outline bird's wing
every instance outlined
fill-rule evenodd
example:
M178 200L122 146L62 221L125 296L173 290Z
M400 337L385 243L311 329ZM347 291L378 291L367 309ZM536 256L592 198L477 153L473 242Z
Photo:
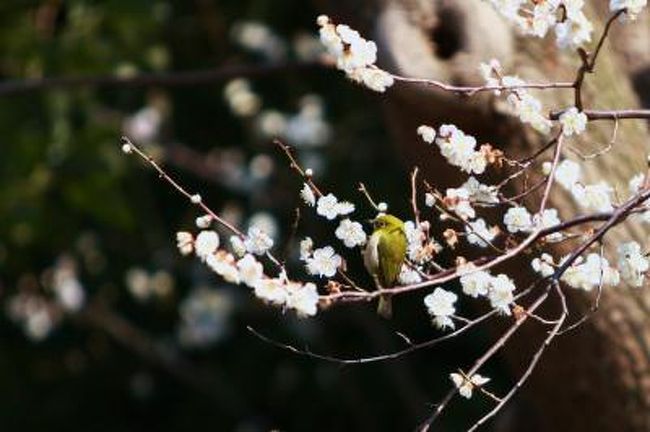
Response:
M389 287L393 286L399 275L406 253L406 240L396 236L403 236L403 233L397 232L393 232L382 235L379 239L377 246L379 261L379 265L380 281L383 287ZM393 238L394 235L398 238Z

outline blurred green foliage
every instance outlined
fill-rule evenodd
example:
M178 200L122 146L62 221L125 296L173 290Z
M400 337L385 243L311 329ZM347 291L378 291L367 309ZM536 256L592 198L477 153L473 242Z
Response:
M358 356L393 350L405 344L394 332L401 329L415 339L430 338L437 334L428 324L420 297L397 301L397 321L389 323L378 320L370 307L342 307L305 322L260 304L245 289L225 286L191 260L180 257L175 250L174 232L192 227L196 212L137 159L121 154L119 140L125 119L145 106L162 101L167 113L152 151L161 151L177 141L201 154L236 148L247 164L256 154L269 154L275 162L273 175L245 194L173 166L169 168L216 209L239 208L245 216L264 209L277 217L283 238L287 238L301 186L276 148L251 134L251 125L231 114L222 97L224 80L208 84L180 87L78 87L32 91L0 97L0 280L3 302L36 279L64 253L79 260L80 277L91 303L100 303L147 333L158 345L176 350L174 335L179 302L193 286L204 285L226 292L236 306L223 339L207 349L182 353L188 360L215 377L215 390L208 395L172 376L101 328L75 316L65 320L45 341L32 342L5 315L0 324L0 431L57 430L130 431L207 429L212 430L400 430L413 427L449 386L447 375L479 350L481 336L389 362L361 367L342 367L292 355L260 341L245 330L248 324L268 335L328 353ZM182 71L239 64L264 65L264 60L234 45L228 29L239 20L258 20L289 41L300 31L314 32L313 18L320 12L302 0L156 1L6 0L0 6L0 79L5 82L30 78ZM396 213L408 212L408 175L382 126L380 98L353 85L336 73L318 68L259 77L251 81L267 107L293 112L300 97L312 92L322 96L335 132L330 145L317 151L323 163L321 183L338 195L362 203L355 186L361 180ZM137 304L125 289L125 275L131 267L169 271L176 280L172 297L160 302ZM321 242L332 242L332 229L304 210L298 234L308 233ZM467 405L456 419L461 421L485 406L479 400ZM350 254L350 268L361 268L359 257ZM360 209L360 218L373 215L368 207Z

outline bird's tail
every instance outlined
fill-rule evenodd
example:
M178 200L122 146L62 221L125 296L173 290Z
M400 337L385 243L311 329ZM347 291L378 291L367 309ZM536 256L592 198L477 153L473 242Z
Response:
M391 319L393 314L392 307L392 300L391 295L381 295L378 302L377 313L382 317L386 319Z

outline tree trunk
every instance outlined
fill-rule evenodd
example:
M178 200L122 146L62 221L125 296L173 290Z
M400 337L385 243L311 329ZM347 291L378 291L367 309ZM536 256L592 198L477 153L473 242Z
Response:
M600 431L605 430L650 431L650 295L646 290L622 286L603 292L599 311L585 324L568 335L557 338L526 386L520 401L513 404L508 415L501 415L496 424L506 430L544 430ZM578 55L558 52L551 37L541 40L517 37L509 26L484 1L406 0L370 2L372 16L358 17L351 10L352 22L373 32L379 47L379 57L386 69L407 77L430 78L454 84L482 84L478 71L478 63L495 57L501 61L507 73L517 74L528 81L572 81L579 64ZM480 142L491 141L511 156L530 154L543 140L501 112L498 101L487 94L466 98L418 85L397 85L389 92L385 111L399 151L410 165L431 161L430 166L420 166L425 176L441 188L458 185L462 179L455 170L435 158L419 141L415 132L418 125L452 123L477 136ZM650 99L650 25L647 10L636 23L614 24L594 73L587 76L584 100L587 108L635 108L641 98ZM585 182L607 181L625 195L629 179L634 173L645 172L649 138L646 124L635 119L620 122L616 143L608 154L582 164ZM586 141L570 140L566 144L585 153L591 153L605 146L611 138L614 122L589 123ZM626 223L609 233L605 240L605 255L615 257L615 246L623 241L636 240L643 243L648 231L638 223ZM530 361L530 347L524 342L517 342L503 351L516 377ZM570 319L576 320L589 309L597 294L570 290ZM536 93L548 107L572 106L573 92L566 89ZM571 197L556 188L550 202L565 218L581 213ZM599 37L608 14L607 2L586 11L594 23L594 41ZM525 326L525 341L543 336L535 326ZM334 2L343 11L346 2ZM566 148L563 155L576 159ZM516 407L530 406L525 413Z

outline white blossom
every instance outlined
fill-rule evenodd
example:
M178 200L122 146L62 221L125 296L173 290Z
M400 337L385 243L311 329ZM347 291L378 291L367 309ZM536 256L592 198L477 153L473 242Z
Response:
M581 178L581 168L579 164L569 159L565 159L558 164L556 168L554 179L563 187L570 192L573 188L573 186L579 182Z
M554 227L561 223L557 210L552 208L544 209L540 216L539 212L533 216L533 224L538 227L543 229L548 228ZM555 232L545 236L546 241L554 242L562 240L564 236L561 232Z
M207 214L196 218L195 223L197 227L201 229L205 229L209 228L211 224L213 219L211 215Z
M329 220L333 220L337 217L339 213L338 200L332 193L322 196L318 199L317 204L317 214L322 216Z
M586 259L579 258L565 271L561 278L561 280L571 287L588 291L601 285L606 286L613 286L618 285L620 278L618 271L610 266L608 260L596 253L590 253ZM560 262L561 266L568 257L564 257Z
M281 278L264 278L257 281L253 287L255 296L266 302L276 305L284 305L287 301L288 295L285 280Z
M467 180L460 188L467 190L470 200L483 204L495 204L499 202L497 187L487 185L480 183L474 176L470 176Z
M345 72L348 77L354 81L363 84L374 91L383 92L394 83L393 76L374 65L377 59L377 45L372 41L366 40L355 30L346 25L334 25L326 15L320 15L317 20L321 41L328 51L336 60L337 68Z
M562 126L562 132L564 136L578 135L585 131L587 122L587 117L584 112L580 111L575 107L571 107L560 115L559 120Z
M422 278L419 272L415 269L405 264L403 264L400 273L398 277L398 280L401 285L410 285L421 282Z
M224 88L224 97L233 114L242 117L250 117L257 114L262 104L260 97L252 91L250 83L248 80L241 78L236 78L236 79L229 81Z
M435 129L430 126L424 125L422 125L417 128L417 133L421 138L423 141L429 144L433 143L436 137L436 133Z
M315 249L311 257L306 260L306 267L308 272L313 275L330 278L334 276L342 262L341 257L335 253L334 249L331 246Z
M514 302L514 297L513 293L516 288L514 284L510 278L504 274L500 274L492 279L488 293L488 299L490 300L491 306L506 315L510 315L510 304Z
M307 283L303 285L299 284L291 285L288 294L289 294L286 303L288 307L295 310L299 316L312 316L316 315L318 308L317 308L319 297L315 284L311 283Z
M458 373L451 373L450 378L458 389L461 396L467 399L471 399L474 388L483 386L490 381L490 378L484 377L478 374L474 374L468 379L462 375Z
M246 238L244 241L245 246L247 251L256 255L262 255L266 253L269 249L273 247L274 242L273 241L266 232L261 229L257 226L251 226L248 230Z
M497 227L488 227L484 219L480 218L466 224L465 229L467 236L466 238L468 243L482 247L488 247L490 242L494 240L499 231Z
M645 181L645 174L641 173L638 173L631 178L628 184L628 186L630 193L634 195L635 194L639 193L641 191Z
M627 9L627 14L631 19L635 19L638 14L647 6L647 0L610 0L610 11L614 12L623 9Z
M454 304L457 300L457 296L456 294L438 287L433 292L424 298L424 303L427 308L428 312L433 318L434 324L439 328L443 329L447 327L454 329L455 325L451 317L455 312Z
M182 255L186 256L192 253L194 248L194 240L192 234L188 232L181 231L176 233L177 247Z
M503 222L506 226L507 230L512 233L522 232L526 232L531 230L532 226L532 219L530 214L525 207L510 207L504 216Z
M618 268L620 272L620 276L630 285L634 287L642 287L644 282L646 272L650 269L650 262L643 253L639 244L639 243L633 241L622 244L618 247L618 253L619 257L618 262Z
M394 79L392 75L385 71L375 67L370 68L364 68L359 70L360 79L366 87L377 92L383 93L388 88L394 84Z
M591 34L593 30L593 25L581 11L571 18L559 23L555 27L555 31L558 47L563 48L577 48L591 41Z
M596 184L587 185L575 184L571 191L575 200L583 207L597 211L605 212L612 211L613 207L611 197L613 192L613 188L605 182L603 181Z
M544 252L540 257L537 257L532 260L531 265L534 271L544 277L548 277L554 274L555 270L554 261L552 256Z
M346 247L351 248L365 244L366 240L366 234L363 229L362 225L358 222L352 221L349 219L343 219L340 223L335 232L336 237L343 241Z
M191 195L190 199L191 203L195 204L199 204L202 202L202 198L201 195L197 194L193 194L195 195Z
M196 255L200 258L205 261L209 255L213 254L217 249L220 243L218 234L214 231L208 230L204 230L198 234L194 244L195 250Z
M497 75L501 70L501 66L499 61L495 59L491 59L488 63L480 63L479 70L486 83L487 86L492 87L497 87L501 85L500 79ZM494 94L498 95L500 94L500 90L495 90Z
M206 260L206 265L226 281L235 284L239 284L240 280L239 271L234 263L234 258L232 255L225 253L210 254Z
M536 5L533 11L533 15L531 25L531 32L536 36L543 37L547 34L548 30L554 26L557 22L556 13L557 6L548 0L547 2L541 2Z
M263 271L263 267L261 263L256 260L254 256L250 254L246 254L245 256L238 261L236 265L239 271L239 278L241 282L253 288L257 282L264 276Z
M246 246L243 241L240 237L236 235L232 235L229 240L231 248L234 254L240 257L244 256L246 252Z
M304 183L302 188L300 192L300 195L303 200L308 206L312 207L314 206L316 202L316 198L314 193L310 186L306 183Z
M529 124L536 130L545 134L549 132L552 125L552 123L542 112L542 105L540 101L528 93L520 90L515 93L510 94L507 100L513 108L514 112L519 118L521 122Z
M444 202L446 205L448 210L455 213L464 220L473 219L476 215L475 211L470 202L470 191L462 186L461 188L450 188L446 190L446 194Z
M418 227L413 221L405 221L404 228L407 239L407 254L410 260L415 261L422 261L427 257L422 254L424 240L426 240L425 225L421 223Z
M352 203L345 201L340 201L336 206L336 210L339 216L340 215L347 215L355 211L355 207Z
M471 264L467 265L458 270L462 275L460 278L460 282L464 294L474 298L487 295L493 278L487 271L475 271L475 266Z
M431 193L427 192L426 194L425 192L425 205L428 207L433 207L435 204L436 200L435 196Z
M314 246L313 240L309 237L305 237L300 243L299 248L300 260L305 261L310 257L313 251L313 244Z
M459 167L463 172L479 174L483 173L487 165L484 155L475 149L477 144L476 139L452 125L442 125L439 130L436 141L441 153L451 165Z

